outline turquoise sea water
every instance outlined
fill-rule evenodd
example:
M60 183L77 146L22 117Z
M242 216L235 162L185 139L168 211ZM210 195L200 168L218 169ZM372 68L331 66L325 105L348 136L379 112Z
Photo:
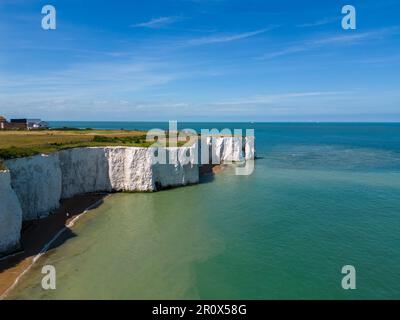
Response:
M292 124L184 123L181 128L255 128L258 158L255 171L251 176L235 176L232 168L216 175L205 177L199 185L153 193L137 194L115 194L107 198L103 205L83 217L72 230L74 234L66 237L29 272L11 294L10 298L31 299L189 299L369 299L400 299L400 124ZM156 123L52 123L52 125L66 126L138 129L163 128L168 124ZM57 272L57 290L44 291L41 287L41 267L46 264L55 265ZM357 289L348 291L341 289L341 270L344 265L354 265L357 271Z

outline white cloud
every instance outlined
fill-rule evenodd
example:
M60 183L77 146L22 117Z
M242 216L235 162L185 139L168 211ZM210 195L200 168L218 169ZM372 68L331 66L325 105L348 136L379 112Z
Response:
M289 101L295 99L297 100L303 98L308 99L306 98L320 97L335 97L341 95L349 94L351 92L343 91L312 91L308 92L294 92L274 94L260 95L238 99L220 101L213 104L218 105L228 105L232 106L237 105L263 104L268 104L273 103L284 102Z
M313 27L325 25L335 22L340 20L340 17L331 17L329 18L324 18L320 20L315 21L310 23L306 23L298 25L296 26L299 27L303 27L301 28L308 27Z
M262 29L250 32L241 33L226 35L214 35L205 37L195 38L188 41L187 44L196 46L197 45L203 45L219 43L224 43L236 41L256 36L257 35L262 34L272 29L270 28L265 28L267 29Z
M22 107L28 104L35 105L48 105L54 104L55 107L59 106L72 98L76 100L82 99L82 101L93 100L105 100L117 96L121 97L131 94L140 92L149 88L156 88L167 84L177 79L184 77L185 74L176 70L169 64L158 62L149 62L147 61L137 62L125 61L111 62L87 63L75 64L69 67L55 71L33 75L25 74L8 74L0 82L0 90L2 93L2 105L18 104ZM60 103L53 103L58 100Z
M182 19L181 17L173 16L168 16L170 17L166 17L154 18L146 22L139 23L137 24L131 25L131 27L142 28L148 28L155 29L162 28L169 25L174 23Z
M344 34L313 39L306 40L300 43L292 43L287 46L275 51L267 53L260 57L259 59L264 60L272 59L278 57L285 56L291 54L308 51L328 45L352 45L373 40L377 40L382 39L389 35L397 33L399 29L398 27L393 27L391 28L384 28L367 32L360 32L356 31L349 34Z

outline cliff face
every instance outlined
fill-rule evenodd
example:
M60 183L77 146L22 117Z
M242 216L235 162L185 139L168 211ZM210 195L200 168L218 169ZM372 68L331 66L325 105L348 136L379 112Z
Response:
M211 137L207 139L207 143L209 150L209 161L214 164L226 163L235 162L242 162L246 160L253 160L255 157L255 137L247 137L243 138L234 136L236 137Z
M62 190L60 198L69 198L78 194L101 191L111 191L111 185L108 177L109 167L107 158L105 148L79 148L60 151L59 154L59 164L61 172L61 178L60 183L62 186Z
M157 164L153 165L153 188L156 190L164 188L172 187L190 184L194 184L199 182L199 166L197 162L198 155L195 146L191 147L168 148L166 154L167 159L169 159L168 164ZM149 151L153 153L155 149L151 148Z
M238 137L226 137L222 138L218 137L219 138L213 138L211 142L213 144L215 144L214 151L212 155L213 163L217 163L232 162L239 162L244 160L242 152L242 139Z
M80 148L64 150L50 155L42 155L10 160L5 162L11 173L4 171L0 172L0 254L9 251L18 245L22 221L31 220L46 217L49 213L57 208L61 199L73 197L74 195L94 192L127 191L155 191L165 188L199 183L199 169L197 149L195 145L191 147L166 148L167 164L154 163L155 148L117 147ZM211 150L211 143L215 143L215 150L208 155L220 163L244 161L241 138L223 137L208 139L207 144Z
M115 148L105 148L107 159L108 157L109 171L109 180L111 189L117 191L154 191L153 182L153 177L154 171L151 165L150 150L147 148L128 148L119 147Z
M58 153L48 155L41 155L30 157L11 160L6 161L6 165L11 174L11 184L19 199L23 214L23 220L31 220L47 216L49 211L56 209L58 207L61 194L61 172Z
M195 183L199 181L198 165L194 163L194 156L186 157L186 161L181 161L182 157L174 157L174 152L169 149L166 150L167 158L172 157L178 160L173 164L159 164L152 161L153 148L117 147L109 147L105 148L80 148L65 150L49 155L41 155L5 161L7 166L11 173L11 185L17 196L23 212L23 221L45 217L53 210L58 208L60 199L73 197L75 195L93 192L128 191L155 191L162 188L172 187ZM176 148L175 152L192 154L193 148Z
M22 220L22 210L17 197L14 191L11 187L10 173L7 171L0 171L0 256L5 253L11 252L19 247L20 232Z
M61 198L68 198L78 194L101 191L155 191L161 188L180 186L199 182L198 165L193 162L193 156L185 163L180 156L175 164L163 164L153 163L151 155L155 152L155 148L111 147L106 148L81 148L62 151L59 154L60 163L62 175L62 191ZM176 148L176 152L192 154L193 148ZM174 152L167 148L166 153L168 159Z
M255 160L255 138L254 136L250 136L245 138L244 148L245 156L245 160Z

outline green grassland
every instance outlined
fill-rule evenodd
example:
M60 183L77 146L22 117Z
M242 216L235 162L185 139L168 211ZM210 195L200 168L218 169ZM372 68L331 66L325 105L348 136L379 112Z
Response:
M146 141L146 132L135 130L131 131L125 130L103 130L81 129L83 130L65 128L60 130L21 131L20 130L12 131L4 130L0 131L0 170L5 169L4 164L2 164L3 160L31 156L39 154L47 154L61 150L73 148L84 147L124 146L135 147L148 147L154 143L154 141ZM184 144L182 142L177 145Z
M64 129L62 130L54 130L32 131L19 130L13 131L0 131L0 170L6 169L2 160L31 156L39 154L47 154L69 148L119 145L134 146L146 146L150 144L146 142L145 132L137 131L128 131L88 130L73 130Z

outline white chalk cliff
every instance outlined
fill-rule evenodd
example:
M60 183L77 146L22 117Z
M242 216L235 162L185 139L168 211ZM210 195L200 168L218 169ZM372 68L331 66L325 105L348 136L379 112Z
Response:
M0 254L11 252L19 247L20 233L22 221L22 212L20 204L14 191L11 187L10 173L7 171L0 171Z
M60 198L69 198L75 195L99 191L156 191L161 188L173 187L197 183L199 180L198 165L191 159L186 163L182 163L183 157L179 157L175 164L165 164L153 163L154 148L118 147L108 147L104 148L81 148L59 151L59 157L62 180L61 178L62 190ZM194 148L176 148L178 152L182 153L187 152L192 155ZM166 149L167 158L172 153L171 148Z
M51 210L58 209L61 191L61 172L58 153L48 155L40 155L31 157L21 158L6 161L6 167L10 170L11 178L11 185L19 199L23 214L23 220L31 220L47 216Z
M244 147L245 156L245 160L255 160L256 155L255 152L255 137L253 136L249 136L245 138Z
M7 252L18 246L22 221L32 220L45 217L58 207L61 199L69 198L79 194L94 192L133 191L155 191L166 188L198 183L199 177L198 151L195 145L191 147L168 148L164 149L169 160L168 164L154 163L154 157L158 152L156 148L122 147L101 147L68 149L48 155L39 155L30 157L8 160L4 163L10 172L3 171L0 175L0 254ZM242 161L250 155L246 152L243 157L242 139L237 138L214 138L206 143L215 143L215 151L210 152L210 156L221 162Z
M208 137L205 143L208 147L209 156L206 157L208 162L215 164L225 163L242 162L246 160L255 160L255 138L250 136L244 138L235 136L233 137Z

